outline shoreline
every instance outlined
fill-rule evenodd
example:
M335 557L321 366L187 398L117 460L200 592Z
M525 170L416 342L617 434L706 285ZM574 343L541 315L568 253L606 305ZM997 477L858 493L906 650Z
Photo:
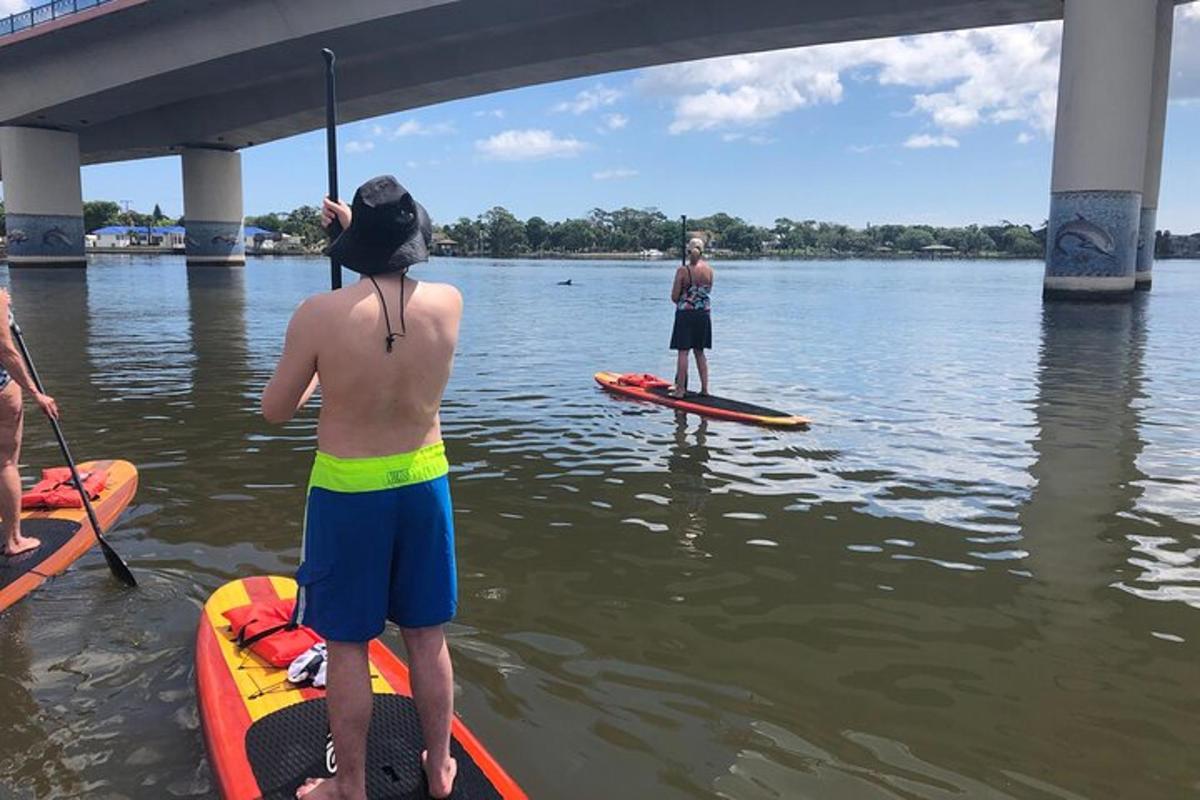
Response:
M909 252L852 254L844 253L745 254L718 252L705 256L712 261L979 261L1039 261L1040 257L999 253L979 254L925 254ZM508 256L431 254L431 259L454 258L468 260L554 261L635 261L676 263L672 257L645 257L633 252L559 253L544 252L535 254L527 253ZM85 255L173 256L184 257L184 251L168 248L144 247L93 247L86 250ZM299 258L328 259L327 255L317 252L246 251L244 256L270 258L288 257ZM1155 261L1180 261L1195 260L1184 256L1156 256ZM6 251L0 246L0 263L7 264Z

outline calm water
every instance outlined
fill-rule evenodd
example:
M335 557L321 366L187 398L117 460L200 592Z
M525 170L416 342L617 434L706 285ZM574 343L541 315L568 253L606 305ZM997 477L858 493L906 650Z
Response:
M461 714L534 798L1169 798L1200 792L1200 409L1195 352L1200 263L1160 263L1153 293L1128 306L1042 305L1038 263L719 263L713 390L808 415L817 422L809 432L781 433L689 417L604 395L591 382L596 369L669 372L670 263L476 263L440 260L419 274L458 283L467 299L461 349L443 416L458 508L461 612L452 632ZM79 457L121 456L139 464L143 487L111 540L142 581L136 593L115 584L98 552L0 617L0 797L213 797L193 695L192 640L201 602L232 577L294 569L303 489L315 441L315 415L272 429L255 412L292 308L328 279L322 260L254 260L243 270L186 270L181 260L106 258L81 275L27 270L8 274L18 316ZM59 461L47 428L29 419L24 473Z

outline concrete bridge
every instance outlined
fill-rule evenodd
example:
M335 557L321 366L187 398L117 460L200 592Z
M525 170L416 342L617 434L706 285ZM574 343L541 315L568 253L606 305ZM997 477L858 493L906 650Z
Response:
M345 0L337 4L313 0L58 0L0 24L0 172L7 200L10 266L85 265L79 165L177 153L181 155L189 264L243 264L240 148L320 128L325 118L320 47L339 52L339 115L351 121L458 98L605 72L745 52L1065 17L1045 284L1048 295L1119 296L1150 284L1174 0L763 0Z

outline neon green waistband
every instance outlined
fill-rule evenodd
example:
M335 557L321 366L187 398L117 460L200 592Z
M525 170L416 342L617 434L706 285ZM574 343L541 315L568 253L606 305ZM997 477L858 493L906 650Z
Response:
M430 481L448 474L449 466L443 441L408 452L380 457L339 458L317 450L309 482L309 489L316 487L344 493L368 492L401 487Z

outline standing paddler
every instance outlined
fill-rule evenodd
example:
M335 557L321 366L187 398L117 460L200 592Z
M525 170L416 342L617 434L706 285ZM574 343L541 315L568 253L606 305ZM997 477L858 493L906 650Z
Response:
M297 792L298 798L366 798L365 768L372 699L367 643L381 634L388 619L400 627L408 651L413 697L418 709L425 746L423 764L432 798L448 797L458 768L449 751L453 701L452 666L442 626L455 615L457 594L453 519L439 409L452 366L462 309L461 294L452 286L415 280L406 275L410 266L427 260L433 232L427 213L392 176L368 180L357 190L351 207L325 199L322 222L328 227L337 219L343 231L330 247L330 258L363 276L357 283L308 298L295 311L286 333L283 353L262 398L262 414L271 423L285 423L321 387L318 445L308 489L296 611L297 621L314 629L328 643L327 704L338 767L335 779L307 781Z

